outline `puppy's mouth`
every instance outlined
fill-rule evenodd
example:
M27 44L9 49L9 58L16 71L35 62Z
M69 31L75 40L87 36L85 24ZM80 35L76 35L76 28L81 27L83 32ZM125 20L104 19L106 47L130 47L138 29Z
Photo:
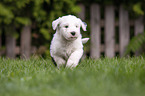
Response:
M76 36L72 36L68 38L66 39L68 40L76 40L78 38Z
M69 38L76 38L78 37L72 36Z

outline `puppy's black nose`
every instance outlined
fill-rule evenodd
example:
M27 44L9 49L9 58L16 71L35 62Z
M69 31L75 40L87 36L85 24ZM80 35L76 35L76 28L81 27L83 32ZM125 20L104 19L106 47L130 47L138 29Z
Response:
M73 37L76 33L74 31L70 33L73 35Z

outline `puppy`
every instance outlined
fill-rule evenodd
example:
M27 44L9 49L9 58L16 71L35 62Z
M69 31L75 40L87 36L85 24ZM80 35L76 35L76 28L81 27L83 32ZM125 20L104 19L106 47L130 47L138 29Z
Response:
M88 38L83 38L82 40L82 36L80 32L80 30L81 26L83 30L86 31L86 27L87 27L86 23L82 22L81 19L78 18L72 15L68 15L66 16L60 17L52 22L53 31L54 30L56 30L56 33L55 33L51 42L50 49L50 53L53 60L58 68L61 66L65 66L69 68L72 68L77 66L83 54L83 43L85 43L90 39Z

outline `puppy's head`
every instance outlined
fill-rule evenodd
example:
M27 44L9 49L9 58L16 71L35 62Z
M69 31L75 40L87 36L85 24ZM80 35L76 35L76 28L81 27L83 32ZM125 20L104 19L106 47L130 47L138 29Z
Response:
M86 27L87 27L86 23L82 22L81 19L78 18L72 15L68 15L66 16L60 17L52 22L53 31L54 30L58 30L56 31L60 33L59 34L65 38L67 40L73 40L77 39L80 35L80 28L81 26L83 30L86 31Z

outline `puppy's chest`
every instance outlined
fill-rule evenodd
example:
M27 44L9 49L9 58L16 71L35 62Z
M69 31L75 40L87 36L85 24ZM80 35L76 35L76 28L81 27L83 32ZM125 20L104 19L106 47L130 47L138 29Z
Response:
M63 46L62 45L61 50L59 53L66 59L74 52L76 48L73 46Z

